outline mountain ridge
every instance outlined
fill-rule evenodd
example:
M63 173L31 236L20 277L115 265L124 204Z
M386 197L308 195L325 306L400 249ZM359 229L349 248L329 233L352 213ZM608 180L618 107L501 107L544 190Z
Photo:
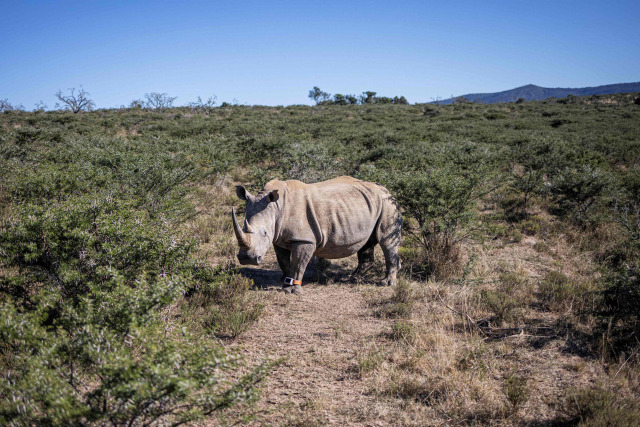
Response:
M531 84L500 92L486 93L471 93L439 101L440 104L450 104L456 102L457 98L465 98L471 102L486 103L513 102L521 98L527 101L542 100L552 97L563 98L572 95L578 96L601 95L619 93L640 92L640 82L633 82L631 83L621 83L597 86L577 88L547 88Z

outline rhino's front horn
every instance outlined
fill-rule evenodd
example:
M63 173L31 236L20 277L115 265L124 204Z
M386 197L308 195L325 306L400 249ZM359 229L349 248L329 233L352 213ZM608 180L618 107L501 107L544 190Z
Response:
M245 234L240 227L235 214L235 208L232 208L232 212L234 231L240 246L243 247L249 247L250 245L250 237Z

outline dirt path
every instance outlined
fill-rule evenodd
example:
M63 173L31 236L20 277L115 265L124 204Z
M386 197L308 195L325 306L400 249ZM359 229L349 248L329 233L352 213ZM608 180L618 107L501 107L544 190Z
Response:
M376 411L376 399L365 388L357 373L357 362L359 354L377 342L384 341L383 334L389 327L388 320L377 318L363 297L367 292L386 292L372 285L359 285L343 283L323 285L312 283L304 286L302 295L287 295L268 285L277 283L280 273L274 265L272 271L267 267L244 272L251 276L257 285L267 287L265 291L265 311L256 324L232 345L249 359L255 361L266 358L282 358L283 362L269 377L259 404L258 424L338 424L353 423L354 418L363 420L370 419L370 411ZM348 260L339 265L333 265L331 276L336 277L336 270L346 269L352 261Z

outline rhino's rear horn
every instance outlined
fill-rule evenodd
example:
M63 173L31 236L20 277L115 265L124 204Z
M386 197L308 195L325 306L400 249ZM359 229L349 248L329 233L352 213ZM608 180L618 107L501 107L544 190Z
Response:
M254 233L257 231L252 227L251 227L249 223L245 217L244 228L247 232L248 233Z
M245 234L242 230L238 222L237 218L235 214L235 208L232 208L232 212L233 224L236 237L241 247L250 247L250 237Z

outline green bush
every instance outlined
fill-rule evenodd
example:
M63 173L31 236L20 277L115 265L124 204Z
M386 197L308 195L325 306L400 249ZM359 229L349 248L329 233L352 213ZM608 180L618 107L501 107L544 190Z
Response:
M621 177L621 182L616 201L613 205L614 220L620 225L624 236L623 240L610 252L601 282L604 289L602 293L603 303L599 313L602 324L602 330L608 340L607 350L613 353L631 351L638 346L638 337L640 333L640 260L640 203L640 170L636 168L628 171Z
M451 146L433 147L421 156L414 154L411 160L407 159L409 165L416 164L415 169L404 166L401 170L385 169L370 167L364 170L364 176L382 183L392 192L407 217L415 221L414 227L410 221L406 221L406 231L423 250L422 268L425 275L435 275L440 278L446 278L460 272L459 242L465 238L476 220L475 202L491 189L489 167L491 159L489 153L478 147L470 144L456 147ZM429 161L422 165L420 160Z
M267 369L266 365L260 366L238 379L234 377L239 361L238 357L224 352L219 346L191 335L187 330L169 331L158 318L147 318L139 325L129 328L125 335L118 334L94 321L86 321L73 330L57 323L54 327L42 322L48 316L40 310L32 312L18 311L9 304L3 304L0 308L0 331L3 379L0 383L0 423L5 424L70 425L91 424L148 424L163 420L178 423L194 420L235 404L252 401L256 396L256 384L260 382ZM61 302L52 298L48 303L53 305Z
M2 231L0 243L7 262L21 268L21 278L36 286L42 285L59 290L64 297L73 299L91 290L92 285L105 290L116 277L122 277L126 285L134 286L136 280L143 278L153 283L166 276L177 273L193 247L193 243L176 235L166 218L154 218L147 212L136 208L136 203L130 200L122 200L111 194L96 194L92 196L79 196L48 206L27 203L15 209L14 218Z
M588 165L575 168L566 168L552 177L547 189L554 202L552 211L556 214L567 217L584 228L591 226L600 220L595 214L597 206L603 199L610 184L610 177L599 169Z
M637 263L629 266L621 266L614 269L610 269L602 279L604 287L603 296L603 305L599 314L603 323L602 328L609 342L606 349L615 353L622 351L626 352L631 351L638 346L638 337L640 333L640 268Z
M614 219L622 228L626 238L625 245L629 248L633 255L640 255L640 167L628 170L625 174L621 176L618 194L616 200L613 204L614 215Z
M239 375L240 359L198 333L193 333L179 323L168 323L163 311L197 286L212 288L231 281L228 274L200 275L193 240L181 234L181 226L195 211L187 199L189 182L213 172L184 154L171 153L172 142L164 140L166 150L155 153L148 144L135 145L117 138L72 138L28 146L25 152L5 151L3 174L12 174L2 189L3 197L12 203L0 225L0 376L0 424L121 424L178 423L194 420L228 406L253 400L267 366L245 370L247 375ZM208 149L201 150L202 158L210 158Z
M325 145L306 143L294 143L284 152L281 161L281 168L283 175L286 179L296 179L308 183L312 183L334 178L345 174L345 169L335 152L333 152Z
M181 241L159 220L153 221L146 212L133 209L125 201L107 198L91 201L82 196L48 208L29 204L16 211L16 218L1 230L0 243L5 265L16 267L19 274L2 278L3 303L0 315L0 329L3 381L0 390L3 404L0 410L0 421L24 424L75 424L81 422L144 423L167 417L173 422L194 419L220 408L248 400L255 395L255 387L263 374L263 367L238 380L231 378L238 365L236 358L185 330L168 332L159 312L193 285L192 262L189 256L191 245Z
M529 390L527 387L527 378L514 374L505 379L504 390L505 394L508 400L511 404L513 409L515 410L519 407L526 402L529 396Z

